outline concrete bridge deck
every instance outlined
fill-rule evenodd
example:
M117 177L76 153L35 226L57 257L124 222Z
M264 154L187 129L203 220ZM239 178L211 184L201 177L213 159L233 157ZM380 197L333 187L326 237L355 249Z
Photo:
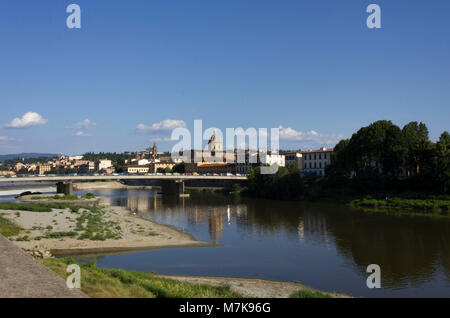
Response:
M79 290L67 288L65 281L55 273L25 253L6 238L0 235L0 298L83 298L87 296Z

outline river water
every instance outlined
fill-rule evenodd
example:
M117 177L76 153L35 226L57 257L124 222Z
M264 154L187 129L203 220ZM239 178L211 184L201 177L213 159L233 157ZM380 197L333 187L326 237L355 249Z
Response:
M370 214L337 204L304 203L251 199L215 194L198 193L184 199L162 197L149 190L98 190L94 194L109 198L110 204L128 207L142 217L162 224L166 224L191 234L198 240L219 243L218 247L175 248L97 257L97 266L169 274L243 277L260 278L283 281L298 281L313 288L367 297L450 297L450 220L418 217L400 217L377 213ZM366 271L369 264L378 264L381 268L381 289L369 289L365 283L369 275ZM91 259L78 259L86 262Z
M304 203L251 199L207 193L191 194L190 198L176 199L159 196L151 190L95 190L95 195L106 197L110 204L124 206L136 212L139 216L162 224L166 224L191 234L198 240L219 243L217 247L172 248L97 257L98 267L115 268L167 274L261 278L282 281L298 281L313 288L325 291L345 293L353 296L376 297L450 297L450 220L388 215L378 213L370 214L337 204ZM381 268L381 289L369 289L365 282L369 275L366 271L368 264L378 264ZM13 196L2 196L0 200L12 200ZM81 257L79 261L91 261ZM88 191L78 191L79 195Z

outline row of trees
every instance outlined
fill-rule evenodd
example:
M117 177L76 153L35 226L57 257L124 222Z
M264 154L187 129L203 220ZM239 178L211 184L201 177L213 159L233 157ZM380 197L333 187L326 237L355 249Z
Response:
M428 129L424 123L410 122L401 129L390 121L382 120L362 128L349 139L342 140L336 145L331 165L327 166L327 174L331 182L342 183L345 178L351 177L357 180L372 180L379 183L380 178L391 180L396 183L400 180L413 190L425 189L441 193L448 193L450 189L450 136L448 132L444 132L437 143L432 143L429 139Z
M302 198L305 192L306 186L304 178L295 164L287 167L280 167L276 174L261 174L260 167L251 170L248 176L247 188L244 190L243 194L249 196L281 200L298 200Z
M410 122L401 129L390 121L381 120L362 128L349 139L342 140L335 147L331 163L327 168L327 178L304 178L295 165L279 169L277 173L272 175L262 175L259 168L253 170L249 173L247 188L243 191L246 195L271 199L296 200L303 198L317 198L325 196L338 197L367 194L388 196L393 195L409 195L448 194L450 190L450 136L448 132L443 132L436 144L429 140L429 133L425 124L416 122Z

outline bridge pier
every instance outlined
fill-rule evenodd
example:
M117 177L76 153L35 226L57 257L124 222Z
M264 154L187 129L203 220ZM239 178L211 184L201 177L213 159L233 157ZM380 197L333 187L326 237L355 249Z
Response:
M163 195L178 196L183 195L184 193L184 181L182 180L162 180L162 189Z
M57 193L61 193L67 195L72 195L73 191L73 186L72 182L58 182L57 185Z

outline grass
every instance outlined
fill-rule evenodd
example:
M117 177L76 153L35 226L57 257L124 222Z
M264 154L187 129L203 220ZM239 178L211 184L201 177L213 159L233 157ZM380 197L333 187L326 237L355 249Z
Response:
M379 199L375 199L369 196L361 199L352 200L350 203L353 206L367 208L393 209L414 210L424 212L441 212L445 214L450 210L450 200L436 199L415 199L395 198Z
M45 236L39 237L38 238L38 239L43 238L54 239L68 237L74 237L78 235L78 233L74 231L69 231L71 232L48 232L43 235Z
M80 264L81 270L81 290L89 296L95 298L237 298L242 296L235 292L231 291L230 287L226 286L219 286L199 285L158 277L152 274L131 271L127 271L122 269L105 269L97 268L94 262L87 264ZM68 258L62 259L49 258L42 260L43 264L65 279L69 274L66 273L67 265L77 263L73 260Z
M0 215L0 234L1 234L6 237L10 237L18 235L23 229L11 220L7 219Z
M95 206L76 206L70 203L27 203L29 204L2 202L0 205L0 210L19 210L35 212L52 212L53 209L65 209L69 208L71 212L79 215L76 220L76 228L71 232L50 232L54 227L50 225L46 227L47 231L43 236L36 237L35 240L39 240L45 238L53 238L76 237L80 240L87 239L97 241L103 241L107 239L120 239L122 234L121 228L117 222L110 221L106 221L103 217L105 213L101 207ZM11 221L3 218L0 222L0 233L6 236L12 236L16 235L20 232ZM58 224L56 220L53 220L54 225Z
M80 216L77 218L75 231L85 231L77 238L80 240L87 239L97 241L103 241L107 239L120 239L122 234L121 229L117 222L110 221L106 221L102 218L105 212L100 208L95 206L89 207L88 205L87 207L79 208L73 213L80 213Z
M88 193L84 196L80 197L76 195L70 195L66 194L63 196L59 195L49 196L36 196L31 198L31 200L56 200L73 201L87 199L94 199L95 197L95 195L91 193Z
M290 295L290 298L332 298L332 296L328 294L323 293L319 291L307 290L300 290L295 292Z

